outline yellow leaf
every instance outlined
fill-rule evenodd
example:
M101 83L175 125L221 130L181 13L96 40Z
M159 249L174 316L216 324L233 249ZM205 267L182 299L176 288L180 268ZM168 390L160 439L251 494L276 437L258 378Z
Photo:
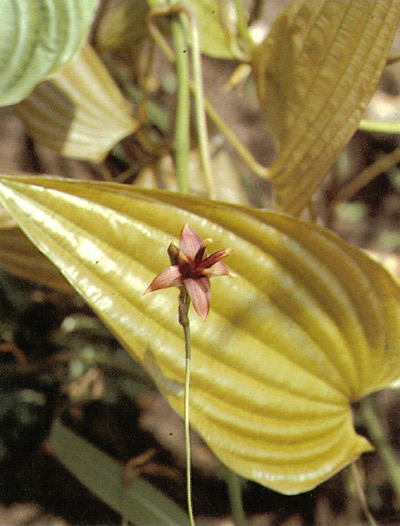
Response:
M177 289L170 289L142 296L154 276L170 264L166 250L171 241L176 241L183 223L188 222L201 238L213 238L212 250L231 247L235 250L225 262L239 277L221 277L212 282L211 311L206 322L192 314L192 345L191 422L222 461L242 475L283 493L292 494L312 489L372 447L354 431L350 403L400 378L400 290L388 273L377 263L327 230L286 215L206 200L165 191L140 189L116 184L61 180L36 177L0 177L0 196L5 206L40 250L52 260L133 355L148 370L173 407L182 414L185 364L182 329L177 320Z
M0 229L6 229L11 228L16 226L16 222L14 219L8 212L4 207L0 206Z
M270 33L254 53L253 68L260 102L268 124L277 143L278 155L270 170L270 176L275 192L276 203L281 210L296 215L301 212L356 129L381 76L400 16L400 0L383 1L379 0L295 0L276 19Z
M64 67L49 80L37 86L30 96L17 105L18 112L28 127L30 135L39 142L68 157L100 162L115 144L135 130L136 124L131 115L131 109L94 50L87 44L82 49L78 57L70 64Z

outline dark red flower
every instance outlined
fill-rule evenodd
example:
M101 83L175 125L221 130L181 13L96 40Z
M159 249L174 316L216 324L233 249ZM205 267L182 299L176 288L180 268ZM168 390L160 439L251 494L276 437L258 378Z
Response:
M169 246L168 251L172 260L175 264L169 267L156 276L145 292L146 293L175 286L180 287L184 286L189 294L195 310L199 316L205 320L209 312L210 300L210 283L209 278L216 276L233 275L221 261L232 252L231 248L224 249L207 256L206 247L211 240L207 239L202 241L186 222L180 233L180 243L179 248L172 244Z

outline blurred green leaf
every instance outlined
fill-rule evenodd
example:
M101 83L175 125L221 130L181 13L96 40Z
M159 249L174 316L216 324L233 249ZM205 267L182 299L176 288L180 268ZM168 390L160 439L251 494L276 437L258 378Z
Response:
M389 274L377 263L327 230L286 215L211 201L165 191L146 190L117 184L62 180L37 177L1 177L0 194L4 204L39 249L53 261L137 360L141 362L178 412L183 413L185 359L182 331L177 319L177 290L171 289L142 296L153 277L169 264L166 250L186 221L203 238L214 238L213 250L231 246L235 251L225 262L239 277L222 277L212 283L211 312L205 323L193 314L192 324L191 422L222 461L242 475L283 493L291 494L309 490L328 478L371 448L366 439L356 434L353 428L351 403L374 391L389 385L400 377L400 290Z
M157 489L136 475L131 484L123 485L124 466L120 464L65 426L58 419L53 424L50 439L53 450L61 462L76 478L94 494L109 506L122 515L125 520L141 526L153 526L157 524L168 526L182 526L188 524L188 519L184 511Z
M42 81L73 58L85 38L98 5L98 0L28 0L0 0L0 66L0 106L15 104L28 95L38 83Z
M294 0L276 19L268 36L254 52L253 67L260 103L270 129L274 136L279 152L270 169L270 176L275 192L276 203L281 210L296 215L300 214L339 154L355 131L381 76L400 17L400 2L375 0Z
M49 80L39 85L28 97L18 104L17 109L28 128L30 134L34 139L67 157L100 162L115 144L135 130L137 124L131 115L131 108L92 47L86 44L73 62L60 70Z
M192 9L196 16L200 38L200 49L203 54L216 58L227 59L231 59L235 57L233 50L236 45L237 48L236 36L232 13L228 8L228 4L217 0L185 0L182 2L174 1L175 4L185 5ZM148 4L153 8L162 5L169 4L164 0L148 0Z
M192 8L196 15L199 30L200 40L200 49L203 54L216 58L230 59L234 58L233 50L233 46L237 44L234 23L232 19L232 12L229 13L228 6L226 3L215 0L185 0L185 4Z

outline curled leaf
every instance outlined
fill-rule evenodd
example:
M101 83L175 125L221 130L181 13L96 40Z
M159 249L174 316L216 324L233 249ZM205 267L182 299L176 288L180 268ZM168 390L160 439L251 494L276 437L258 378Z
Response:
M192 316L191 422L222 461L242 475L283 493L292 494L311 489L334 474L371 447L366 439L356 434L352 420L351 402L391 384L400 377L400 293L398 285L380 265L327 230L282 214L251 209L168 192L139 189L116 184L39 178L1 177L0 198L37 247L54 262L69 281L88 302L137 360L143 364L176 410L183 414L185 356L181 329L177 317L177 291L171 288L154 295L142 295L154 276L168 264L167 247L172 242L176 243L181 228L187 221L202 239L212 237L214 250L233 247L228 266L238 277L213 281L211 309L206 323Z
M40 84L32 93L17 106L18 112L27 126L30 134L39 142L68 157L100 162L116 143L135 129L136 124L131 115L131 109L112 78L91 46L86 44L74 61L60 70L49 80Z
M275 191L276 203L281 210L296 215L300 214L316 189L321 183L338 155L355 131L381 76L400 16L400 1L362 0L294 0L276 19L270 33L254 53L253 66L260 103L278 148L278 155L271 167L269 175Z

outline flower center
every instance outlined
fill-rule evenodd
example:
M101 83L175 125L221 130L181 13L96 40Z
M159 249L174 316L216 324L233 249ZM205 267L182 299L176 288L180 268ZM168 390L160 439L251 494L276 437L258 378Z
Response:
M204 271L206 267L202 261L197 261L196 257L195 260L190 260L186 262L182 262L179 266L179 270L181 274L182 280L189 279L199 279L205 276Z

